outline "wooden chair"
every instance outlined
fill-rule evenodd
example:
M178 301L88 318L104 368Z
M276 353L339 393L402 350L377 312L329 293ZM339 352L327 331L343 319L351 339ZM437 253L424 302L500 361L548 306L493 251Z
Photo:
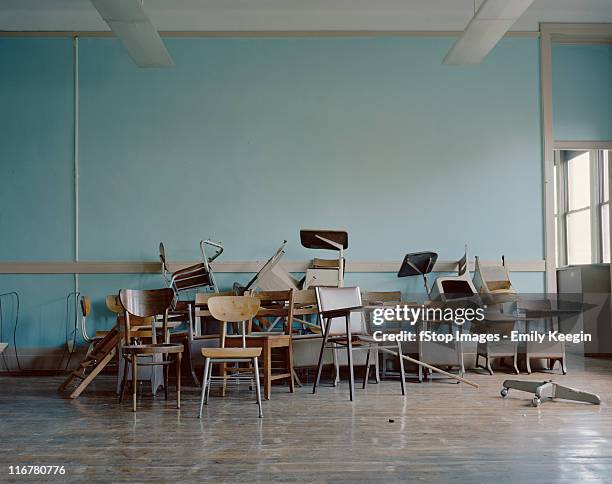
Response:
M201 348L201 354L205 359L202 389L198 419L202 416L203 405L208 403L209 394L212 377L212 367L216 362L225 366L228 363L248 363L252 364L255 382L259 417L263 417L261 402L261 393L259 377L258 357L261 355L262 349L258 347L254 348L247 348L245 343L243 347L233 348L225 348L224 344L226 339L227 323L241 323L242 329L242 340L244 344L246 322L251 320L258 312L261 303L257 298L250 296L219 296L208 299L208 308L212 316L221 323L221 348ZM222 376L225 386L226 375Z
M224 295L234 295L230 290L226 292L221 292L195 293L195 300L187 301L177 301L174 309L170 312L169 317L171 321L186 323L188 327L187 331L178 333L171 333L171 341L177 341L182 343L186 346L187 358L190 373L195 386L200 387L200 381L196 374L196 368L204 366L201 357L201 349L204 347L218 347L220 338L219 332L218 328L214 328L212 333L205 332L204 335L202 329L214 321L208 310L208 298Z
M314 315L318 315L318 309L315 289L308 289L306 290L293 290L293 322L300 324L302 332L308 331L317 334L322 334L320 325L308 321L304 318ZM295 328L292 328L292 332L295 332Z
M270 400L272 381L281 380L287 380L290 392L294 393L294 377L292 347L292 338L291 334L293 322L293 290L286 291L267 291L253 292L251 295L259 300L260 307L253 319L259 323L257 329L262 330L257 332L252 331L252 327L256 322L251 323L246 334L242 336L227 336L225 340L225 346L232 347L241 346L262 348L262 366L264 390L264 397ZM283 320L282 332L269 331L275 327L277 320Z
M89 340L91 343L85 356L76 369L72 370L67 378L59 387L57 391L62 392L76 381L80 381L75 389L71 392L70 397L72 399L78 398L80 395L105 367L108 366L115 356L121 337L118 323L109 331L97 332L95 337ZM85 296L81 298L82 326L83 337L87 341L87 334L85 329L86 319L89 315L91 310L91 304L89 298ZM113 305L115 296L111 296L107 297L107 304L109 304L109 298L113 298ZM119 306L118 311L122 308Z
M119 294L121 304L124 309L124 342L121 347L121 356L131 363L132 375L132 383L133 411L136 412L137 404L137 378L138 356L161 355L161 360L153 358L151 362L141 363L150 366L161 365L164 369L164 388L166 401L168 397L168 367L174 363L176 372L177 409L180 408L180 379L181 357L184 348L182 344L169 344L169 334L168 317L169 311L174 301L174 291L170 288L165 289L141 290L122 289ZM162 337L164 341L158 344L156 340L156 325L154 319L151 325L151 343L135 343L131 330L130 318L134 316L138 318L152 318L163 313ZM128 365L124 363L124 369L119 399L120 403L122 400L128 375Z
M70 372L67 378L57 390L62 392L75 381L81 381L70 395L71 400L77 398L97 376L110 362L116 354L116 350L120 340L120 334L118 326L116 324L104 337L97 341L76 369Z
M125 332L125 324L124 309L120 301L119 295L108 295L105 300L107 309L116 314L117 323L115 327L117 329L119 336L117 343L120 355L120 349L123 344L127 344L124 338ZM145 340L150 341L152 337L151 325L156 321L154 317L141 318L133 315L130 320L130 332L132 340ZM156 395L158 389L162 384L164 375L160 372L161 368L154 367L150 367L151 371L149 378L151 386L151 391L152 395ZM125 371L124 367L127 365L128 377L129 381L130 369L130 362L119 355L116 388L116 394L121 395L122 377ZM153 358L152 355L147 358ZM142 379L147 379L146 376Z

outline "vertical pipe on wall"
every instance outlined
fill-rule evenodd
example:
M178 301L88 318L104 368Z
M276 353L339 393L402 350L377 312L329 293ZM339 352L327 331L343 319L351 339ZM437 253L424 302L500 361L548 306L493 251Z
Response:
M74 169L74 257L75 262L79 262L79 48L79 37L74 35L73 40L74 68L74 141L73 145ZM74 275L75 293L79 293L79 276L76 272Z
M556 269L555 252L556 254L555 237L554 210L554 145L553 122L552 75L552 55L550 31L543 24L540 28L540 59L541 77L540 81L541 89L543 144L543 165L544 229L544 248L546 279L546 293L557 293Z

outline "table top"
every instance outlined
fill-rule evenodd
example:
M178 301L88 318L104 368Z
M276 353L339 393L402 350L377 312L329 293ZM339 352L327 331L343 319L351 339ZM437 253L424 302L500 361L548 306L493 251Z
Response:
M583 311L579 309L571 309L554 309L532 310L521 310L518 314L493 312L485 312L485 321L490 322L529 321L543 319L548 319L566 315L579 314Z

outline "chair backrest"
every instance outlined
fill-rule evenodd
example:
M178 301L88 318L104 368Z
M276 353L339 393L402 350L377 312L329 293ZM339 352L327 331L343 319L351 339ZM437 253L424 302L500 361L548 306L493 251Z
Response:
M316 287L316 295L320 313L332 310L349 308L362 306L361 292L359 287L345 287L341 288L327 287ZM362 312L360 311L353 311L350 316L350 325L351 333L355 335L360 334L366 334L367 331ZM344 317L331 318L330 323L329 336L346 335L346 325ZM328 321L322 317L322 329L325 330Z
M124 310L131 315L137 316L142 318L160 315L169 310L174 302L174 292L169 288L163 288L164 289L143 290L125 289L121 289L119 293L119 298Z
M461 276L465 274L469 274L469 269L468 264L469 264L467 248L467 244L466 243L464 254L462 258L458 261L458 275Z
M195 309L194 313L195 317L195 322L193 322L199 326L192 328L192 335L198 335L202 334L207 335L219 335L220 331L219 322L212 317L208 308L208 302L210 298L222 296L234 296L234 291L222 291L220 292L195 293Z
M118 314L122 314L124 310L124 309L119 300L119 299L118 295L110 295L106 296L106 305L109 310L114 313Z
M209 301L212 297L227 296L233 296L235 292L231 291L221 291L219 292L199 292L195 294L195 306L198 308L203 308L207 307Z
M126 344L131 344L131 338L135 336L132 332L130 316L135 316L140 322L148 318L151 322L151 331L154 331L155 320L155 316L163 315L163 334L166 339L169 337L168 328L168 313L175 300L175 296L174 291L170 288L162 288L164 289L143 290L121 289L119 293L119 300L124 310L124 336Z
M82 315L84 318L88 317L91 311L91 302L89 297L87 296L82 296L80 302L81 309Z
M264 318L281 318L284 320L283 325L283 334L291 334L293 322L293 289L283 291L265 291L253 292L250 294L260 300L260 307L257 313L257 319Z
M304 306L317 305L317 299L315 290L314 289L300 290L293 290L293 303L294 307Z
M209 270L208 264L203 263L199 263L176 271L172 273L171 284L176 292L186 291L191 289L195 289L201 287L214 287Z
M484 294L496 291L500 291L515 292L510 279L509 273L503 261L501 265L482 265L477 255L475 258L475 268L473 280L475 286L479 293Z
M362 295L362 300L364 305L371 305L388 303L401 302L401 291L371 291L369 292L364 292Z
M223 322L240 322L252 319L258 312L260 305L260 301L256 297L250 296L215 296L208 299L208 308L212 316L216 319Z

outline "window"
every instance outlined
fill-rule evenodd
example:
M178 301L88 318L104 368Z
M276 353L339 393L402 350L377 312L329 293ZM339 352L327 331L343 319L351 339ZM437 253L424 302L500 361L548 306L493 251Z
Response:
M560 150L555 153L554 182L554 195L556 200L555 215L555 236L557 251L557 266L610 262L609 195L609 151L601 150Z
M610 219L609 208L610 204L609 189L610 174L609 173L610 151L603 151L601 154L601 193L599 209L601 245L602 255L602 261L608 263L610 262Z

